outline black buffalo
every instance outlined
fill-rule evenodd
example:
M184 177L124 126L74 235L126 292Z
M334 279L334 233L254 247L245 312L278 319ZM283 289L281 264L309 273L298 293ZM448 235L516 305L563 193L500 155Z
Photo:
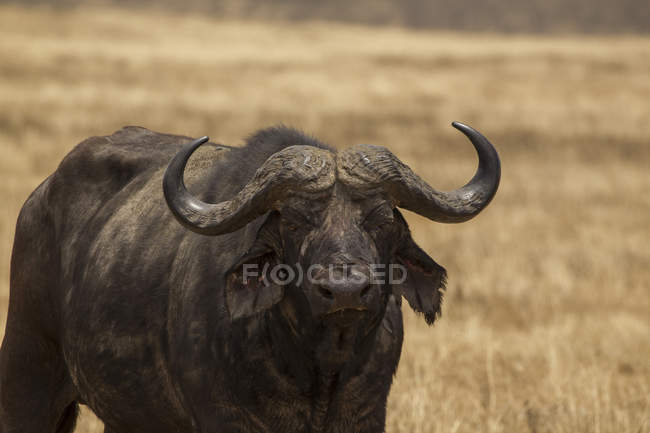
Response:
M73 428L79 403L88 405L105 422L107 432L283 432L384 432L387 397L399 359L403 339L401 297L431 325L439 314L446 271L415 244L398 206L442 223L463 222L478 214L494 197L500 178L500 160L490 142L470 127L454 123L474 144L479 156L479 171L465 187L446 193L431 188L385 148L362 144L340 152L285 126L267 129L254 134L243 148L207 144L188 165L189 156L207 140L155 133L139 127L127 127L109 136L90 138L77 146L27 200L18 219L11 265L9 314L0 356L0 433L70 432ZM404 272L400 278L382 279L380 270L398 264Z

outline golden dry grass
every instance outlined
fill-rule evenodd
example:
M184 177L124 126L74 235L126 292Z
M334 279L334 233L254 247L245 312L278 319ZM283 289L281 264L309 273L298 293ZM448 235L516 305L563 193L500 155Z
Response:
M491 207L471 223L442 226L408 214L416 240L450 272L444 317L433 329L407 313L405 347L389 401L388 432L612 432L648 432L650 421L650 38L591 38L461 35L326 24L247 23L103 9L60 12L2 6L0 12L0 198L0 329L4 329L11 243L17 214L24 199L75 144L87 136L108 134L128 123L191 136L207 135L232 145L257 128L279 122L298 126L339 147L365 141L388 146L427 180L440 189L457 187L471 176L476 162L470 145L447 124L452 120L464 120L489 136L501 152L503 167L502 187ZM100 432L102 424L85 411L77 432Z

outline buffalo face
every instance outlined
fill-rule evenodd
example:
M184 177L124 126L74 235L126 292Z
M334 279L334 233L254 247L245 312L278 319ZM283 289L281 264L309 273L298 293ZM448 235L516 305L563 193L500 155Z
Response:
M381 322L390 296L405 296L416 311L422 312L430 324L440 311L441 291L444 287L445 271L415 245L403 218L382 192L360 191L338 182L315 197L288 197L278 211L271 212L260 229L253 245L231 270L227 278L228 305L234 319L246 317L268 309L276 303L282 318L298 340L319 341L323 351L318 357L321 361L329 359L330 364L343 362L356 353Z

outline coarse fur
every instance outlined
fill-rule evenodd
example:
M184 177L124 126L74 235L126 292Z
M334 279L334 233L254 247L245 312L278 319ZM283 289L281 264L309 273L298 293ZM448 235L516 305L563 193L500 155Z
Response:
M431 323L439 313L446 272L414 244L402 215L382 196L362 196L338 184L319 200L291 197L282 210L272 210L235 232L213 237L198 235L177 224L165 203L160 182L168 162L191 138L157 133L138 127L126 127L110 136L90 138L79 144L31 195L19 215L11 266L11 294L7 329L0 354L0 433L29 432L71 432L79 403L89 405L111 432L336 432L384 432L386 400L399 359L403 335L400 305L402 296ZM328 313L322 287L290 285L270 294L264 286L238 287L242 262L339 264L352 259L359 268L372 263L401 262L408 270L408 279L398 287L372 286L362 313ZM219 202L236 194L269 156L291 145L313 146L335 152L326 145L295 130L281 126L260 131L250 137L242 149L216 145L194 157L185 177L191 192L206 202Z

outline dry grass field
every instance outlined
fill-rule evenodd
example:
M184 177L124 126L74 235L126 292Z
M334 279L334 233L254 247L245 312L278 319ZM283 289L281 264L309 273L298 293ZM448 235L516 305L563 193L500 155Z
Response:
M91 135L106 135L128 123L235 144L257 128L280 122L297 126L340 148L361 142L386 145L439 190L458 187L471 177L477 161L470 143L448 124L457 119L476 127L491 139L502 156L502 186L491 206L475 220L462 225L441 225L408 213L416 241L450 273L443 317L432 329L412 314L406 314L406 335L402 358L389 401L387 432L491 432L642 433L650 429L650 38L544 37L445 34L320 23L286 24L246 23L152 13L102 9L59 12L0 5L0 337L3 331L9 294L9 263L15 220L23 201L76 143ZM77 432L102 432L102 424L84 409Z

